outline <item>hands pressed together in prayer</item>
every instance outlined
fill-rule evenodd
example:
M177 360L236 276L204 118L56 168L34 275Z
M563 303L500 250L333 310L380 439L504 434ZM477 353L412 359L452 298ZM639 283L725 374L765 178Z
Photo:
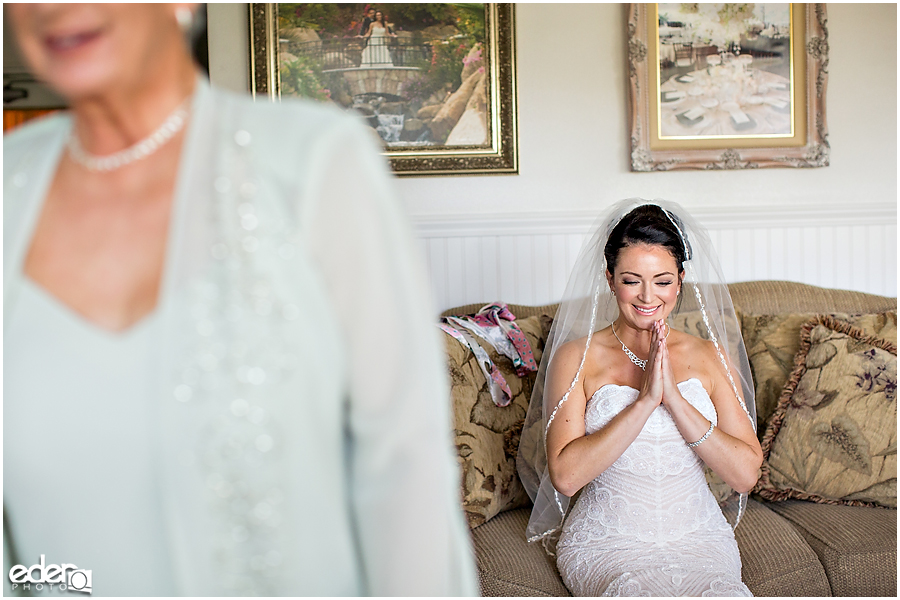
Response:
M661 404L668 406L674 406L686 402L679 390L673 374L667 343L668 326L661 320L656 320L652 326L650 350L646 368L642 378L640 396L657 406Z

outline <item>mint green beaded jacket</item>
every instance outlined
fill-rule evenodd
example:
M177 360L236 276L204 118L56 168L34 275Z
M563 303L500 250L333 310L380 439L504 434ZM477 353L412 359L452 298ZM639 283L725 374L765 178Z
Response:
M473 560L458 498L458 471L451 441L448 386L425 271L372 133L354 119L328 107L302 102L267 103L217 90L202 80L195 94L176 185L158 313L164 341L158 349L156 454L161 476L158 492L164 508L167 551L173 566L175 589L186 595L254 594L271 595L475 595L477 591ZM4 320L15 306L23 276L23 260L72 123L64 113L22 128L4 138ZM10 510L7 541L24 548L29 535ZM24 478L4 481L6 488L30 484ZM6 405L29 399L6 396Z

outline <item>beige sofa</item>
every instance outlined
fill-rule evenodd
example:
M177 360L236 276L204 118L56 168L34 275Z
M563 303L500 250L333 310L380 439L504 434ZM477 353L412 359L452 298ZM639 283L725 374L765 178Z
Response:
M471 353L446 335L460 464L463 470L463 497L475 548L482 594L488 596L569 596L551 560L539 545L525 542L525 529L531 508L514 471L515 454L534 375L517 378L507 363L505 372L515 399L509 407L501 408L491 405L482 376L471 360ZM801 500L770 502L754 494L735 533L742 559L744 581L756 596L897 596L896 509L824 504ZM758 315L798 315L822 313L860 314L896 310L897 299L786 282L747 282L729 286L744 327L749 323L770 322L772 318L759 319ZM556 306L530 307L510 305L537 355L541 352ZM446 311L445 315L474 313L480 305L469 305ZM504 360L483 343L502 371ZM759 408L761 421L772 413L772 405ZM770 382L757 381L759 401ZM753 378L763 377L757 373L763 363L757 359ZM893 334L896 345L896 320L893 316ZM765 422L760 422L760 438L765 431ZM748 343L752 363L756 360ZM775 376L775 388L781 383Z

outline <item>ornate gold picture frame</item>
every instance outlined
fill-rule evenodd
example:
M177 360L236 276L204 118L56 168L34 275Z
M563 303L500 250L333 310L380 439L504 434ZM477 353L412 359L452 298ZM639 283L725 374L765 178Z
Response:
M743 169L777 167L827 167L830 153L825 115L825 95L828 72L828 34L825 4L631 4L628 12L628 56L630 83L631 161L633 171L661 171L681 169Z
M518 169L514 4L446 5L446 12L463 11L457 24L437 22L428 26L411 24L416 5L373 5L384 12L373 25L365 16L367 5L265 4L250 4L250 79L253 94L277 101L284 97L311 97L357 111L381 138L394 173L403 176L483 174L516 174ZM435 5L427 5L429 14L440 14Z

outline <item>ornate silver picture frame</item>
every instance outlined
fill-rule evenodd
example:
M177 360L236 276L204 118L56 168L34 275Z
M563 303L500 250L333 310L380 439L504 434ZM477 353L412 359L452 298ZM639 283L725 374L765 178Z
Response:
M516 174L518 169L514 4L487 4L446 5L446 12L465 11L457 24L437 23L427 27L412 22L415 6L382 5L386 14L377 18L387 27L371 26L363 5L313 5L250 4L250 75L252 94L277 101L284 97L308 97L335 103L365 119L380 137L394 173L401 176L490 174ZM431 14L440 12L431 4L426 10Z
M630 82L630 122L632 171L663 171L681 169L703 169L708 170L783 167L807 168L828 166L830 150L825 117L825 96L828 73L828 34L825 4L631 4L628 15L628 63Z

